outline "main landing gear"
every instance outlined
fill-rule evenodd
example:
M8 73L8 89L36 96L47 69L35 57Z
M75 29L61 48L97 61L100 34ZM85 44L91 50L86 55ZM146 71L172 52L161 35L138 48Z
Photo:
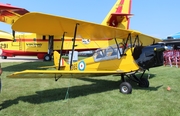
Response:
M126 76L133 81L137 83L139 83L137 84L141 87L145 87L148 88L149 86L149 82L147 78L143 78L143 76L145 72L145 69L142 74L141 73L140 77L137 77L135 74L137 73L128 74L130 75L121 74L121 80L124 81L120 84L119 88L121 93L126 94L131 94L132 92L132 87L130 83L125 81L124 75L125 76Z

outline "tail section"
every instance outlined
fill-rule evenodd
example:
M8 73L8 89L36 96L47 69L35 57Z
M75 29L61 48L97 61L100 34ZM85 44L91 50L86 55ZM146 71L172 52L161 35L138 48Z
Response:
M57 69L59 67L59 63L60 55L57 51L54 51L54 64L56 67ZM62 67L64 67L68 65L62 57L60 65Z
M110 11L105 18L102 23L102 25L106 25L120 28L125 29L129 29L130 17L133 15L129 13L131 13L131 6L132 0L117 0L117 1Z
M25 9L9 5L10 4L5 4L1 3L0 6L1 11L0 18L0 22L1 22L12 25L13 23L23 15L27 13L29 13L29 11Z

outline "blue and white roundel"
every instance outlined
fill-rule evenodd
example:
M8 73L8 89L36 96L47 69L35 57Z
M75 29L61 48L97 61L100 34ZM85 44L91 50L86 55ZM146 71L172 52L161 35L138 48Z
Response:
M80 61L78 65L78 69L81 71L84 71L86 66L85 62L84 61Z

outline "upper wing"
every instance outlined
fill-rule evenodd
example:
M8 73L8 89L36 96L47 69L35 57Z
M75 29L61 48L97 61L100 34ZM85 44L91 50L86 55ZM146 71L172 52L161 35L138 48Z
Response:
M9 5L10 4L4 4L0 3L0 11L1 9L0 17L0 21L11 25L19 18L23 15L29 12L30 11L28 11L25 9Z
M7 76L7 77L12 78L54 78L54 77L56 73L57 78L59 76L67 78L68 77L82 77L82 75L87 75L85 76L89 75L102 74L102 75L113 74L125 73L126 72L118 71L71 71L55 70L24 70L26 71L16 72L12 74ZM73 76L71 75L74 74Z
M13 40L13 38L12 34L9 33L4 31L0 30L0 41L2 41Z
M141 33L134 31L117 28L88 22L83 21L79 20L73 19L57 16L40 13L29 13L27 14L26 14L20 18L12 25L12 29L16 31L24 32L28 32L41 34L46 35L62 35L65 31L66 33L67 31L66 36L73 37L74 35L74 28L77 23L79 24L78 26L77 33L77 37L92 39L106 39L115 38L126 39L129 33L130 34L131 32L131 35L134 39L136 35L140 35ZM151 37L147 39L150 39L151 43L148 43L141 38L140 37L140 41L146 44L152 44L153 41L160 41L162 40L152 37ZM148 36L142 35L144 36L142 37L150 37Z

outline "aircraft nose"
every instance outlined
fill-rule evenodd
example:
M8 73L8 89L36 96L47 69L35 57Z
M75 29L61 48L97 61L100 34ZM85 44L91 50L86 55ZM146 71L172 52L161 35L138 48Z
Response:
M136 62L140 67L144 69L148 69L152 67L161 66L163 65L163 53L165 49L164 50L164 46L156 45L150 45L152 46L148 46L141 48L139 47L135 49L134 50L133 56L136 61Z
M152 63L154 63L152 67L161 66L163 65L163 53L165 50L165 46L158 46L154 48L155 55L154 58L154 62Z

